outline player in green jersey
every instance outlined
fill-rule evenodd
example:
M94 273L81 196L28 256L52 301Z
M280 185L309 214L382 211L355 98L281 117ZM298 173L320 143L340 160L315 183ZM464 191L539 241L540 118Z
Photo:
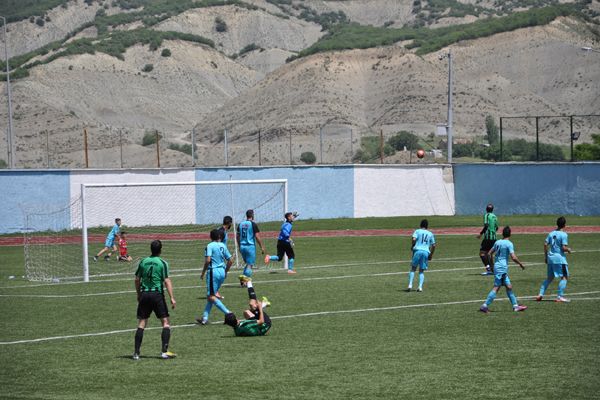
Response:
M484 222L483 228L477 236L478 240L483 236L480 248L480 257L482 262L486 269L487 270L481 274L483 275L493 275L494 271L492 270L493 260L488 254L494 245L497 239L496 233L498 229L498 220L496 216L493 212L494 207L492 203L489 203L486 207L486 213L483 218Z
M140 356L140 349L145 329L148 319L153 311L162 323L162 332L161 336L162 344L161 358L168 359L177 356L168 350L170 338L170 328L168 307L167 307L164 296L164 286L167 290L173 310L176 305L171 281L169 277L169 266L167 262L160 257L162 249L162 244L160 240L154 240L151 244L151 256L141 260L135 275L135 285L138 302L137 313L138 325L135 336L133 360L139 360Z
M247 285L249 297L249 309L244 311L245 320L238 320L234 313L230 313L226 314L224 324L231 326L234 330L236 336L263 336L267 334L271 327L271 320L263 309L271 304L265 296L259 302L258 300L252 284L251 278L247 277L242 284Z

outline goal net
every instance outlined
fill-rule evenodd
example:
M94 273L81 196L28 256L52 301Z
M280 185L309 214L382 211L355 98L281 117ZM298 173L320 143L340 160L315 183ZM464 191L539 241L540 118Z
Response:
M58 205L44 206L36 210L31 208L25 211L24 249L25 255L25 272L27 280L36 281L48 281L59 282L63 280L81 280L83 270L81 229L75 227L81 227L81 198L78 197L70 203L62 206Z
M95 184L82 184L81 197L69 206L70 229L56 229L50 234L44 222L39 222L37 228L28 229L31 240L26 241L26 251L32 255L25 258L28 279L61 281L66 279L86 281L103 277L133 274L139 259L150 255L150 243L157 238L163 242L162 257L169 261L173 273L200 270L204 261L204 249L209 240L208 232L221 226L224 216L228 215L233 218L234 224L228 234L227 246L233 255L238 251L235 241L235 226L244 219L246 210L251 209L255 210L255 220L263 231L277 231L287 206L287 180L231 180L226 181L169 182L157 183ZM120 218L122 223L120 230L127 242L127 252L133 261L118 261L119 249L102 252L95 262L94 258L104 249L107 236L115 223L115 218ZM49 221L68 218L54 213L45 215L42 219Z

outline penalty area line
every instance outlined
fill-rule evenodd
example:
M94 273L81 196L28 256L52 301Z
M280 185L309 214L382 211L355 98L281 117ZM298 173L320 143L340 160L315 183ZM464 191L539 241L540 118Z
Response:
M317 316L343 314L372 312L396 310L420 308L471 304L485 301L483 299L456 301L436 303L427 303L368 308L345 310L338 310L276 316L272 316L271 319L288 319ZM7 345L37 343L49 341L88 337L103 336L125 333L132 333L136 331L135 327L130 329L115 330L103 332L77 334L30 339L0 342L0 345ZM600 300L600 297L590 297L580 298L572 297L572 301L577 301L582 300L587 301ZM188 324L184 324L171 326L171 328L186 328L198 326L195 322ZM589 292L571 293L570 296L599 294L600 291L591 291ZM533 300L536 296L522 296L521 299ZM155 330L162 329L162 327L149 327L144 330ZM222 325L222 322L212 322L211 325ZM506 301L509 299L501 298L495 301Z

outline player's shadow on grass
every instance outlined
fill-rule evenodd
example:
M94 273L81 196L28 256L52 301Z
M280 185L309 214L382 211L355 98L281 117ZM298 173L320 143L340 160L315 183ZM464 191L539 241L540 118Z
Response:
M163 358L159 355L155 356L149 355L140 355L140 360L147 359L158 359L163 360ZM116 358L121 359L126 359L132 361L138 361L132 359L132 355L121 355L116 357Z

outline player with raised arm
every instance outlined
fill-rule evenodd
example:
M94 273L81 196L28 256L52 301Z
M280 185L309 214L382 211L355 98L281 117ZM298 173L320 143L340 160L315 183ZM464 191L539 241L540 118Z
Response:
M493 275L492 265L493 267L493 261L488 254L489 251L493 246L497 239L498 221L497 216L493 213L494 207L490 202L486 207L486 212L483 218L483 227L481 231L477 236L478 240L483 236L480 248L480 258L486 270L482 275Z
M432 258L435 251L435 238L432 232L428 230L428 219L423 219L420 224L420 228L414 231L411 242L411 248L413 255L411 263L411 269L409 273L408 287L406 291L410 292L412 289L413 281L416 269L419 268L419 283L417 292L422 292L425 279L424 277L424 273L428 268L428 263Z
M170 329L168 308L165 301L164 294L164 288L165 286L169 295L172 308L175 309L176 303L173 293L173 289L171 281L169 277L169 266L167 262L160 257L162 249L162 244L160 240L154 240L151 244L151 256L141 260L135 274L135 285L138 303L137 312L138 324L135 336L133 360L139 360L140 356L140 350L147 321L153 311L162 324L161 343L162 341L161 358L167 359L177 356L168 350L170 339Z
M246 211L246 220L242 222L238 225L237 233L236 237L238 242L241 254L245 264L243 272L243 276L252 277L252 269L255 265L256 261L256 243L260 246L263 255L265 252L264 246L260 238L258 225L254 221L254 211L250 209ZM239 279L243 279L241 275Z
M103 249L96 255L92 258L96 262L103 253L108 252L108 253L104 258L105 261L108 261L113 251L116 252L117 248L115 240L120 238L120 231L121 221L120 217L115 219L115 224L107 236L105 242Z
M571 250L568 246L568 234L562 230L566 227L566 219L562 216L557 219L557 229L549 233L544 244L545 262L547 265L547 277L542 284L540 288L539 294L536 298L537 301L541 301L550 283L556 278L560 278L557 294L556 302L569 302L571 301L563 296L566 288L569 275L566 253L571 253Z
M293 241L291 238L293 223L298 214L297 212L286 212L284 216L285 220L281 227L277 244L277 255L275 256L265 255L265 264L269 264L270 261L282 261L285 253L288 258L288 274L295 274L296 272L294 268L295 255L293 247Z
M493 247L488 253L489 257L495 254L494 273L494 285L492 289L489 293L485 302L480 308L480 312L489 313L489 308L496 296L498 291L502 286L506 286L507 295L512 305L514 311L518 312L526 310L528 306L519 305L517 299L512 290L512 286L508 274L508 266L509 258L519 265L522 269L526 269L514 252L514 245L509 239L511 235L511 230L509 226L505 226L502 233L503 239L496 241Z
M213 229L210 233L211 242L207 246L205 250L205 261L201 275L201 279L204 279L206 274L207 298L207 302L201 319L196 319L202 326L207 324L209 315L213 305L225 314L229 313L228 309L216 295L221 287L232 264L231 255L226 247L221 241L221 235L217 229Z
M125 262L130 262L134 259L128 254L128 246L126 238L126 232L121 232L118 243L119 243L119 252L118 261Z
M238 320L234 313L225 314L225 324L231 326L234 330L236 336L265 336L272 326L271 320L267 314L263 309L270 305L270 303L266 297L263 297L259 303L250 277L245 277L243 284L248 287L249 301L249 309L244 311L244 320Z

